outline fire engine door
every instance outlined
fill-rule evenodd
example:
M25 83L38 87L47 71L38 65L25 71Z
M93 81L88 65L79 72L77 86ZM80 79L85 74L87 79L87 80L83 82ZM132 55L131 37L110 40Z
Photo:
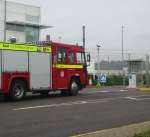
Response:
M60 89L66 89L67 87L68 78L67 75L67 68L66 70L65 66L67 62L67 50L64 48L58 48L57 51L57 63L55 73L55 77L56 75L55 80L55 87L59 88Z

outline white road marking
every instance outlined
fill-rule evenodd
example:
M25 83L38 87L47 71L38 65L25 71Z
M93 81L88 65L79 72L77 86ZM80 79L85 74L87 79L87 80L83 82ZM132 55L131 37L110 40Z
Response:
M137 100L137 98L133 97L124 97L127 99L133 100Z
M150 97L150 94L146 94L142 95L132 96L133 97L137 97L135 98L142 97Z
M118 92L124 92L129 90L117 90L119 91L115 90L117 91L107 90L101 90L99 91L89 91L84 93L88 94L101 93L106 93L115 92L113 93ZM82 93L83 93L83 92L82 91Z
M114 91L109 91L105 90L103 91L99 91L102 93L107 93L112 92Z
M127 99L139 101L148 100L150 100L150 96L145 95L141 95L139 96L134 96L124 97Z
M108 100L98 99L100 100L96 99L98 100L89 100L81 101L83 100L79 101L71 102L56 104L44 105L35 106L23 107L19 108L15 108L13 109L14 111L23 110L35 109L42 108L58 107L62 106L66 106L79 105L86 104L101 103L108 102Z
M100 93L104 93L115 92L113 91L109 91L106 90L102 91L94 91L86 92L84 93L89 94ZM83 92L82 91L82 93L83 93Z
M150 96L145 95L142 95L138 96L130 96L122 97L108 98L89 100L80 100L72 102L67 102L56 104L40 105L34 106L30 106L17 108L11 109L14 111L24 110L37 109L43 108L58 107L65 106L80 105L88 104L101 103L106 103L114 100L121 99L128 99L138 101L146 100L150 100ZM145 97L143 98L140 97Z
M136 100L141 101L146 100L150 100L150 98L139 98Z
M123 92L128 91L128 90L121 89L120 92Z

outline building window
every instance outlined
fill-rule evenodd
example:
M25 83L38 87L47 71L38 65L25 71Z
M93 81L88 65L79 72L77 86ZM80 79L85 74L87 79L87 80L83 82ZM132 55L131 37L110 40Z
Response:
M24 26L11 24L6 24L6 30L15 31L24 32L25 28Z
M39 29L34 27L27 27L25 28L26 38L26 42L31 42L40 40L39 39Z

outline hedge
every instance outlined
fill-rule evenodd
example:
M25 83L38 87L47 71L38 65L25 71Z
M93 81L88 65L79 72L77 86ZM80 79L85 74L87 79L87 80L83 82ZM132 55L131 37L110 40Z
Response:
M108 86L116 86L123 85L123 76L121 75L110 75L108 76L107 77L107 82L103 85ZM128 85L129 81L128 83L128 76L125 76L125 85ZM95 85L97 84L97 80L93 80L92 82L94 86ZM102 82L101 84L103 84Z

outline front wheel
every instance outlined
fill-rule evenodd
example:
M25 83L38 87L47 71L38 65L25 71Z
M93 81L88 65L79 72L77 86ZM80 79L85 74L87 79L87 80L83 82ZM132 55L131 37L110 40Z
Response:
M70 84L70 89L69 94L72 96L77 96L79 89L79 82L76 80L72 80Z
M17 80L13 81L11 86L10 93L11 100L16 101L22 100L24 98L26 91L27 88L25 82L21 80Z

